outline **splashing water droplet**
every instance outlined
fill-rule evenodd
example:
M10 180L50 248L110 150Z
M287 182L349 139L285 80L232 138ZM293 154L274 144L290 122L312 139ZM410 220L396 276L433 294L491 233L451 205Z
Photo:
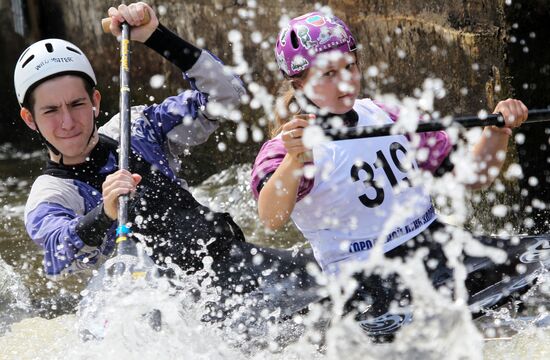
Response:
M242 122L240 122L237 127L236 136L237 141L238 141L241 143L245 143L248 139L248 131L246 125Z

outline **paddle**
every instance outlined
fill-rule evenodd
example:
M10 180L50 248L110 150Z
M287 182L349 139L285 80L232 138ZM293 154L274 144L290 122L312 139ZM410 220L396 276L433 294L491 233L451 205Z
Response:
M143 277L150 272L155 270L155 263L136 246L136 242L131 239L130 230L128 223L128 203L129 199L128 195L122 195L119 197L117 234L116 241L117 248L116 257L106 262L106 265L111 265L110 263L116 262L114 273L120 275L126 271L130 272L133 278L139 278ZM129 152L131 140L131 136L130 127L131 123L130 88L130 25L124 22L121 26L122 32L120 42L120 110L119 114L120 122L119 156L119 169L129 170ZM110 32L109 28L111 21L109 17L102 19L102 27L105 32ZM151 20L148 12L145 12L143 23L147 23Z
M521 236L518 245L495 238L486 238L486 245L496 247L506 251L508 260L505 264L496 264L488 258L478 258L466 256L465 263L468 272L467 279L469 292L468 307L474 319L481 317L489 310L495 309L511 301L519 300L520 296L533 287L538 276L550 269L550 236ZM427 123L420 123L416 130L410 131L394 127L394 123L387 124L380 126L359 126L351 128L325 130L325 135L332 140L346 140L395 135L405 135L409 133L416 133L444 130L454 127L459 128L470 128L484 126L492 126L503 127L505 123L501 114L492 114L484 117L474 116L453 118L446 120L438 120ZM412 313L397 313L395 309L385 313L373 315L368 310L356 318L363 330L372 337L382 337L394 334L401 327L412 320ZM531 124L550 121L550 109L529 110L528 120L524 123ZM440 286L453 279L450 278L434 279L434 285Z
M127 23L123 23L120 45L120 126L119 153L119 170L129 170L130 127L131 120L130 105L130 73L129 69L130 61L130 27ZM128 195L121 195L119 198L117 236L116 240L117 248L117 257L128 255L135 256L137 252L136 246L134 241L129 240L129 234L130 230L127 225L128 221ZM132 275L140 277L144 275L143 272L135 273L130 269ZM118 267L117 272L124 271L123 268Z
M117 236L116 241L116 256L106 261L100 268L98 272L90 281L86 289L86 293L79 305L81 314L84 319L80 333L85 340L102 338L105 330L106 320L98 317L97 313L102 307L93 303L98 300L93 296L99 291L104 289L110 278L107 274L116 277L120 277L130 274L133 279L148 278L155 278L158 274L158 269L152 259L145 254L142 247L138 247L132 238L128 221L128 195L123 195L119 197ZM127 23L123 23L120 44L120 110L119 169L129 170L129 154L131 139L130 127L131 123L130 90L130 27ZM159 330L161 325L161 312L155 309L144 315L153 329ZM107 33L110 23L110 18L102 19L102 27ZM149 22L150 18L147 12L143 23Z
M491 126L504 127L504 120L501 114L491 114L484 117L476 116L458 117L447 120L439 120L423 123L419 123L417 127L414 131L406 131L403 129L394 128L394 123L377 126L359 126L348 128L325 131L325 135L329 137L333 140L346 140L394 135L404 135L408 133L414 132L418 133L445 130L452 127L471 128L485 126ZM528 111L528 118L523 124L531 124L550 121L550 109L536 109Z

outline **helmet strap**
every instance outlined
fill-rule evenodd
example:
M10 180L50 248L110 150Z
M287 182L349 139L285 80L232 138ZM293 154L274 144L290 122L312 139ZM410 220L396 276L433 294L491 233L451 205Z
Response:
M86 146L88 146L97 130L96 113L96 109L97 108L93 107L92 116L92 122L93 124L91 133L86 144Z
M51 144L43 135L40 130L38 125L36 121L34 123L36 127L36 131L39 135L40 138L45 144L51 152L52 152L57 156L61 156L60 161L61 165L62 163L62 157L63 157L62 153Z
M313 101L311 101L303 91L297 91L295 94L295 98L297 103L300 108L302 113L311 113L320 116L326 115L328 112L325 110L320 109Z
M95 117L93 121L93 126L92 131L90 135L86 144L86 146L89 145L89 144L93 138L94 135L96 131L96 124Z
M302 109L301 113L314 113L317 117L317 121L320 126L326 129L330 128L330 124L326 120L335 117L339 117L344 121L344 126L348 127L352 127L357 126L358 120L358 114L353 108L346 113L342 114L334 114L320 108L309 99L304 93L300 94L301 99L297 100L301 109Z

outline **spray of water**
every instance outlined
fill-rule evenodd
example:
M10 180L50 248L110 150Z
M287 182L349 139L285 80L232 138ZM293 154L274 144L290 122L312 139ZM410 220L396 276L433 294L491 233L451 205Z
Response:
M534 347L532 343L545 344L549 332L528 322L515 321L505 310L491 314L500 323L511 322L513 330L524 334L510 342L497 342L484 346L482 331L471 321L464 285L466 270L461 261L461 253L488 257L497 263L505 261L502 251L481 245L459 226L437 234L455 276L452 288L433 289L423 262L424 251L419 251L407 261L385 259L382 250L383 241L377 241L367 262L346 264L337 274L328 275L309 269L322 285L321 295L331 297L331 303L314 303L303 313L285 316L285 302L268 293L254 294L244 298L225 299L237 309L221 323L204 322L205 308L220 301L220 297L202 276L185 276L174 269L178 276L171 279L137 280L125 277L114 280L93 294L92 306L80 309L77 315L69 315L50 320L31 318L11 326L11 331L0 338L0 349L9 358L58 358L62 356L79 359L97 358L99 353L102 359L128 358L157 359L161 353L163 357L203 359L331 359L348 358L479 359L488 353L499 358L516 358L518 346L522 355L548 351ZM404 316L389 319L406 323L392 344L376 344L363 333L355 318L345 311L345 303L358 286L352 275L362 271L382 275L399 274L400 287L409 289L414 302L408 306L392 304L391 311ZM229 211L253 241L273 245L273 240L284 246L288 237L304 241L296 231L274 236L261 227L256 215L256 207L248 188L250 165L234 166L215 175L192 191L199 200L217 211ZM412 170L411 183L422 184L431 195L439 212L456 225L463 226L469 218L468 193L463 185L477 180L466 149L482 135L478 129L459 134L458 129L449 129L453 143L465 142L451 155L456 171L437 179L426 173ZM446 90L441 79L427 79L414 97L399 99L389 94L377 94L376 99L387 105L400 109L401 116L393 130L413 131L425 114L437 117L433 101L446 97ZM250 66L244 53L243 34L235 29L228 32L235 72L243 77L250 95L243 100L251 109L262 110L267 121L273 120L275 100L266 88L252 79ZM0 281L0 306L4 298L10 299L10 314L17 308L27 312L28 296L10 267L0 266L0 274L11 281ZM259 8L254 0L236 14L251 30L251 40L262 48L272 48L272 39L266 38L255 26L256 13ZM237 124L236 138L240 142L263 140L262 122L252 126L244 122L239 111L230 116ZM415 206L401 203L384 226L389 231ZM317 127L304 134L304 141L312 146L327 141ZM381 65L367 67L366 79L383 76L385 68ZM543 275L538 291L541 296L550 296L548 282ZM165 79L163 75L155 75L149 85L154 88L163 87ZM425 160L427 155L420 150L407 153L408 159ZM492 209L494 217L506 216L508 209L496 204ZM522 176L512 166L507 176L512 178ZM209 110L213 115L224 111L209 103ZM160 327L151 317L156 311L161 314ZM290 17L283 15L278 24L283 27ZM419 138L411 134L410 142L418 145ZM398 50L399 58L407 57L403 50ZM316 9L331 10L316 4ZM324 171L313 167L308 172ZM276 70L274 62L266 65ZM166 7L161 5L160 12L166 12Z

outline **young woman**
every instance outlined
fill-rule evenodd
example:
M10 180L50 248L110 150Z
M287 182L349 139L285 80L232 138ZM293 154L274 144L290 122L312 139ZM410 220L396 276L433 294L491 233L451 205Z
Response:
M423 161L409 163L405 158L411 147L407 137L399 135L373 138L329 142L313 146L310 154L302 141L305 129L313 123L325 129L344 127L378 125L395 121L397 117L382 106L367 98L361 99L360 74L356 51L356 41L346 24L336 17L318 12L312 12L291 20L278 36L275 51L278 65L284 77L283 87L286 91L277 104L274 137L263 145L256 159L252 174L252 189L258 200L259 217L268 229L278 229L291 218L310 243L318 262L326 272L337 272L340 265L348 261L366 260L377 242L384 241L383 250L388 257L404 256L411 251L406 242L429 247L431 256L442 259L442 251L433 238L433 233L445 226L439 223L427 190L422 186L410 181L410 169L420 168L434 172L450 164L448 158L452 145L445 131L420 134L420 147L427 149L429 156ZM498 153L506 151L511 129L520 125L527 119L527 108L518 100L509 99L499 103L493 111L502 113L506 123L505 128L485 127L480 140L473 148L474 167L478 170L476 179L466 185L472 187L486 186L493 181L495 172L489 169L500 169L505 158ZM380 291L382 284L378 281L371 282L370 293ZM304 171L305 164L313 164L314 176Z

